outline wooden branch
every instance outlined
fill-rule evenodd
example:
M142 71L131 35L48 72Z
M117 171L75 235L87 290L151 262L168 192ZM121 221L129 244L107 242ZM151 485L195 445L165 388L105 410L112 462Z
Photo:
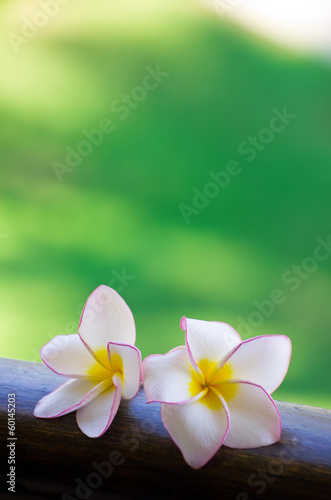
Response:
M122 401L118 412L110 428L101 438L91 439L82 434L76 423L74 413L55 419L36 419L32 413L37 401L65 380L39 363L0 359L0 428L1 444L0 453L2 498L27 499L101 499L222 499L244 500L255 499L310 499L329 499L331 490L331 411L287 403L277 402L283 425L281 441L275 445L252 450L234 450L223 446L212 460L199 471L195 471L186 465L179 451L168 435L161 422L159 404L146 405L143 388L136 398L130 401ZM9 469L8 458L11 448L6 445L13 442L8 434L7 398L13 392L16 400L15 468L16 482L15 494L8 491Z

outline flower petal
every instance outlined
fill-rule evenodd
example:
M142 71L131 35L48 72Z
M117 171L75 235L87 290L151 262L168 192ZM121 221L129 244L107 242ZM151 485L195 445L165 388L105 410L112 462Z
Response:
M180 346L163 355L152 355L145 358L142 364L142 374L144 387L148 403L149 402L182 403L189 400L196 395L199 391L194 391L194 380L190 360L185 346Z
M217 409L212 409L207 405L202 403L203 399L192 403L184 404L167 404L163 403L161 406L161 415L163 423L168 432L175 443L181 451L186 462L195 469L199 469L208 462L221 446L228 431L230 419L226 405L221 403Z
M122 373L122 396L126 399L132 399L137 393L139 391L141 379L141 355L139 350L134 346L109 342L108 345L108 350L109 360L112 367L116 373L116 365L121 363Z
M76 379L69 379L53 391L41 399L37 404L34 410L34 416L41 418L53 418L61 416L78 409L87 404L102 392L105 388L109 386L109 380L96 384L95 382L88 380Z
M288 337L281 335L272 335L253 338L242 342L227 361L233 371L231 379L245 380L245 381L260 385L270 394L280 385L284 378L288 369L291 355L291 342Z
M224 445L234 448L242 449L253 448L270 445L279 441L281 433L281 424L279 412L273 400L263 388L257 385L244 382L236 383L236 392L235 396L227 401L227 403L231 417L231 426L224 442Z
M52 370L56 373L69 377L80 377L87 376L87 371L89 367L96 363L96 362L89 350L88 350L78 334L71 335L60 335L55 337L42 347L40 352L43 362Z
M95 399L85 406L77 411L76 416L77 423L82 432L89 437L93 438L101 436L108 429L116 414L121 400L121 380L119 376L114 375L113 379L114 385L108 388L96 397Z
M238 333L229 325L223 322L196 320L183 317L180 324L182 329L186 331L186 343L192 365L196 370L198 364L202 361L206 360L220 366L225 358L241 343L241 339Z
M136 336L134 319L131 311L127 304L116 291L102 284L93 292L87 300L83 310L79 326L78 332L84 342L97 356L97 352L106 347L109 342L117 342L134 345Z

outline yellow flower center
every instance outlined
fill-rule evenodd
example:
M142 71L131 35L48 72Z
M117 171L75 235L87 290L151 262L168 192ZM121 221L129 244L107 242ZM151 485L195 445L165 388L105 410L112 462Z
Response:
M198 374L191 368L192 379L189 385L189 390L192 397L193 397L202 392L207 390L206 394L200 399L201 403L206 405L210 409L215 410L219 409L222 405L219 395L221 395L227 402L234 397L237 391L237 384L229 383L232 377L233 371L230 364L228 362L220 369L217 368L217 362L211 361L207 359L203 359L198 362L198 365L203 375Z
M123 385L124 372L123 367L123 363L122 359L120 355L116 353L111 354L109 363L108 353L106 348L102 348L95 352L95 355L98 361L93 362L87 371L87 374L90 380L100 381L105 380L109 378L112 379L115 374L120 376Z

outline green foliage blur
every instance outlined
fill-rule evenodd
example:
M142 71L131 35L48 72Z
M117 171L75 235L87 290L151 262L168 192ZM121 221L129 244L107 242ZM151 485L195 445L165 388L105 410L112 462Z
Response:
M331 67L323 61L281 49L225 21L195 2L111 0L68 2L35 33L23 41L8 34L21 34L25 18L30 20L41 7L37 1L3 0L0 7L1 47L0 100L1 192L0 205L0 356L39 361L39 348L56 334L75 333L85 299L101 282L118 290L130 307L136 320L137 344L143 354L164 353L185 341L179 326L181 316L227 322L240 331L243 338L267 334L286 334L292 339L293 350L289 373L274 398L306 404L330 407L329 385L331 274L331 259L328 251L319 251L326 259L318 261L314 256L319 238L327 242L331 233L330 216L331 148L330 87ZM82 141L106 119L112 122L113 131L104 133L99 145L82 146ZM232 160L237 163L237 175L230 175L226 187L211 187L211 173L225 171ZM270 133L271 118L285 109L294 116L280 131ZM169 73L152 89L138 90L151 70ZM67 153L85 149L85 154L74 168L65 162ZM278 304L265 303L276 288L283 297ZM248 145L251 137L259 137L256 146Z

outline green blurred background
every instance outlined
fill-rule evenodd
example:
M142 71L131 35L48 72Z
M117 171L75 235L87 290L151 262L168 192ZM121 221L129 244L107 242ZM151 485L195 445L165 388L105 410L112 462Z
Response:
M237 328L257 309L256 304L268 299L276 287L287 297L260 325L241 332L243 338L266 334L286 334L292 339L293 351L289 372L275 398L306 404L330 407L329 376L330 341L331 257L321 263L293 291L283 278L284 273L314 254L318 237L325 239L330 234L331 86L331 67L316 57L300 55L255 37L194 2L110 0L68 2L34 35L14 49L9 33L21 34L24 16L30 20L41 7L37 1L2 0L0 9L1 45L0 103L1 121L0 274L0 356L39 361L39 348L56 334L76 332L83 304L92 290L102 283L115 287L128 303L136 319L137 343L143 354L164 353L185 341L178 324L182 316L227 322ZM195 188L202 192L210 179L209 172L224 170L229 160L237 160L243 170L187 224L178 208L183 203L191 207ZM65 172L60 183L52 167L55 161L65 164L66 147L75 148L85 138L82 131L95 129L103 118L111 119L115 128L72 172ZM284 110L297 116L250 162L237 151L240 144L267 127L275 109ZM136 90L150 69L158 67L169 75L140 102L136 101L125 120L114 108L114 101Z

